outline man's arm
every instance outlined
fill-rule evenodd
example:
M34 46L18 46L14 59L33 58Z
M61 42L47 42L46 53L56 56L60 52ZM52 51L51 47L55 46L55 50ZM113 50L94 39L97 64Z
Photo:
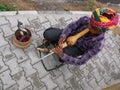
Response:
M80 58L73 57L68 55L64 53L63 57L61 57L62 60L68 63L76 65L80 65L84 64L90 59L94 56L100 51L101 51L104 45L103 46L103 42L99 43L98 43L95 48L91 49L83 54Z
M85 25L89 23L89 17L85 16L83 17L82 17L78 20L69 24L63 31L61 35L62 38L67 38L65 37L69 36L72 31L72 30L76 30L80 25Z

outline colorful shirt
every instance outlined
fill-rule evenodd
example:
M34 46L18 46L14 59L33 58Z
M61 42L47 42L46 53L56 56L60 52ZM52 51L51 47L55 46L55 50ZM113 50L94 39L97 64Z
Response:
M101 34L97 36L89 37L84 36L78 39L76 44L75 45L83 52L84 52L83 56L82 54L81 57L74 57L70 56L65 53L63 55L61 58L62 60L70 64L79 65L85 64L86 62L100 51L102 50L100 49L102 49L104 45L104 41L105 35L104 33ZM63 31L61 35L61 37L66 38L71 35L74 35L82 31L86 28L87 28L89 23L90 23L90 18L86 16L85 16L83 17L82 17L78 20L75 22L73 22L66 27Z

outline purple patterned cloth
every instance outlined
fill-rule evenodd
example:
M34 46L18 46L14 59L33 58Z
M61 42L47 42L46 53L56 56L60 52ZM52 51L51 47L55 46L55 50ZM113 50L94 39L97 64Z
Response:
M79 39L78 40L76 44L75 45L83 52L84 52L83 56L82 54L81 57L74 57L70 56L65 53L64 54L61 58L61 59L67 63L72 64L78 66L76 65L81 65L86 63L86 62L100 51L101 51L104 45L104 43L105 33L103 33L97 36L89 37L84 36ZM90 18L86 16L82 17L78 20L75 22L70 23L63 31L61 35L61 37L64 37L65 38L69 36L70 35L74 35L88 27L88 25L90 22Z

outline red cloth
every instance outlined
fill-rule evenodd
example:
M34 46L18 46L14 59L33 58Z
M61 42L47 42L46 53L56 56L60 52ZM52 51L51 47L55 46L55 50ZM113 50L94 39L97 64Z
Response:
M22 42L26 42L30 39L30 35L21 35L20 31L16 36L17 40L21 41ZM22 38L23 38L23 39L22 40Z

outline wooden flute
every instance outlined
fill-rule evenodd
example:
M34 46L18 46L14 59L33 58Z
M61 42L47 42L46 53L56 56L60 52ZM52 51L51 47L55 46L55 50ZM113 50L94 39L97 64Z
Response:
M64 48L68 46L72 46L76 43L79 38L83 36L90 31L89 30L87 27L86 29L85 29L77 34L73 36L69 36L66 40L62 45L63 49ZM38 46L37 50L40 50L42 52L47 52L45 53L50 52L54 52L51 50L46 49L48 48L39 48Z

